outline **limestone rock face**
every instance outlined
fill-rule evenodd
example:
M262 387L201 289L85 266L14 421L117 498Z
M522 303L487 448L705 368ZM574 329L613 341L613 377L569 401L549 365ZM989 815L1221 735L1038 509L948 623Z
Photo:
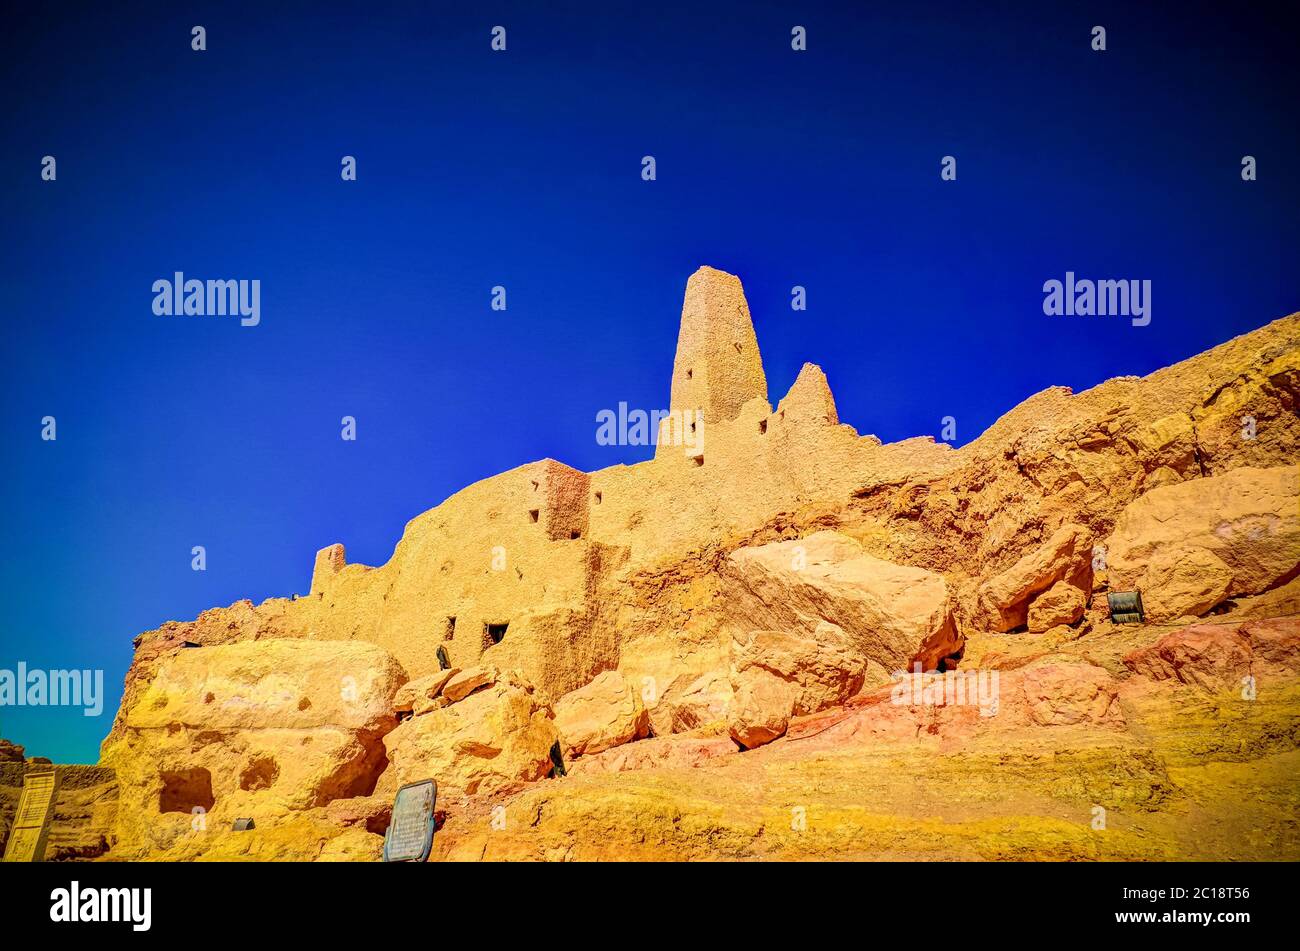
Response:
M734 642L730 679L735 699L731 707L728 726L731 737L748 750L785 734L791 717L812 714L843 703L862 689L867 664L841 628L822 620L810 636L774 631L756 631Z
M1152 489L1123 511L1107 544L1108 581L1112 590L1141 590L1145 609L1153 621L1203 614L1229 597L1258 594L1293 576L1300 567L1300 467L1286 466L1267 469L1244 467L1220 475Z
M577 756L602 752L648 735L649 720L639 693L618 671L607 671L598 676L589 684L566 695L557 702L554 712L556 725L566 756Z
M1026 554L1006 570L985 582L979 590L981 619L991 631L1008 631L1027 623L1030 601L1062 581L1082 591L1091 590L1092 537L1086 528L1070 524L1057 529L1039 548ZM1058 592L1044 607L1059 606L1060 598L1066 596Z
M384 650L372 644L282 640L185 649L165 660L125 716L121 733L104 751L103 762L116 770L120 791L118 830L128 849L167 848L179 836L202 833L211 824L226 824L239 815L265 819L371 791L384 766L382 737L396 724L391 701L406 677L399 664Z
M531 686L511 674L497 679L495 683L454 703L404 721L383 739L389 764L375 792L391 796L405 783L431 778L438 780L440 798L495 793L546 777L552 767L549 751L559 737L554 723Z
M945 658L959 650L961 642L955 628L948 589L942 577L922 569L889 563L866 554L858 542L840 533L824 531L796 540L738 549L722 565L723 614L734 631L766 630L799 633L816 641L817 626L824 620L841 629L855 652L869 664L879 683L895 670L909 669L915 661L932 670Z
M1064 581L1058 581L1051 588L1034 598L1030 604L1027 614L1028 630L1032 633L1045 632L1058 625L1072 625L1083 617L1086 606L1086 594L1081 589Z

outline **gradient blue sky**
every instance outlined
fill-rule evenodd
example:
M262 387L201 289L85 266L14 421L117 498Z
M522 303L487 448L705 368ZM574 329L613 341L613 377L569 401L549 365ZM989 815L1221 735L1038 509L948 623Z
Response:
M68 709L0 709L0 734L58 761L93 761L114 714L135 633L233 601L307 591L314 551L342 540L352 561L386 562L407 520L474 480L546 455L588 470L649 457L647 448L597 446L595 416L601 408L665 406L684 280L704 262L740 275L749 297L774 403L807 359L826 369L844 421L887 440L934 433L951 414L965 443L1026 396L1055 383L1082 389L1115 375L1146 373L1300 308L1294 35L1241 5L1023 4L478 4L471 10L376 2L344 4L40 5L3 11L0 286L5 307L0 387L4 456L0 542L0 667L104 668L108 699L98 720ZM1044 317L1041 284L1072 270L1084 277L1152 280L1152 324ZM151 283L178 270L197 278L261 279L262 323L153 316ZM508 52L489 51L489 28L507 26ZM790 27L808 27L809 52L790 51ZM1258 157L1259 181L1240 181L1241 155ZM958 157L958 181L939 181L942 155ZM342 155L358 157L359 181L340 181ZM190 51L191 25L207 27L208 51ZM808 311L790 311L793 284L808 287ZM44 154L57 156L58 182L39 180ZM338 438L342 415L358 418L357 442ZM1106 25L1109 50L1094 54L1088 31ZM508 287L508 311L488 308L494 284ZM208 571L191 571L191 546L207 546ZM42 416L58 418L58 442L40 440ZM640 180L642 155L657 157L658 181Z

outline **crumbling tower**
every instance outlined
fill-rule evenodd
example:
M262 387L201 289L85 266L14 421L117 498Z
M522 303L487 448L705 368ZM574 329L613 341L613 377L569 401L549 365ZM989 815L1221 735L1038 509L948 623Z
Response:
M761 358L749 310L740 281L737 276L703 265L687 281L671 386L670 409L675 420L700 410L706 423L726 422L736 418L744 404L755 397L767 398L767 386ZM662 428L655 456L667 451L665 433Z

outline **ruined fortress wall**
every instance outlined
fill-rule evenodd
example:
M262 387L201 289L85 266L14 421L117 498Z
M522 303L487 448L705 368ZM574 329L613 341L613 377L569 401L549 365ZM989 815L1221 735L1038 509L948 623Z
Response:
M318 554L310 596L207 612L197 621L161 629L203 644L272 636L371 641L390 651L413 678L435 671L439 646L458 668L482 662L519 669L552 699L628 659L627 643L651 631L680 656L710 656L720 648L710 561L755 538L768 541L830 526L853 536L875 557L944 573L959 601L970 602L981 578L1002 570L1065 523L1082 523L1103 540L1123 507L1150 488L1242 465L1285 465L1300 437L1295 395L1300 391L1300 316L1291 316L1150 377L1115 379L1076 396L1060 386L1035 395L961 450L923 436L887 445L840 422L826 376L810 363L773 409L743 294L735 277L705 268L689 281L672 384L672 409L704 411L702 448L660 444L653 460L583 473L553 460L540 460L475 483L409 522L388 563L378 567L348 565L340 545ZM1241 416L1248 413L1260 422L1257 440L1241 439Z

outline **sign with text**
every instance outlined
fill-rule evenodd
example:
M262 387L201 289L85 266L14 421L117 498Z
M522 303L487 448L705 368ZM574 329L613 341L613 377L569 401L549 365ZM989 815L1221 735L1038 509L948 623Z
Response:
M43 861L58 783L58 776L53 767L45 770L29 770L24 777L24 786L10 832L4 857L5 862L38 862Z
M386 833L383 854L384 862L425 862L430 854L435 823L434 814L437 792L436 782L431 779L408 784L400 788L395 797L390 824Z

